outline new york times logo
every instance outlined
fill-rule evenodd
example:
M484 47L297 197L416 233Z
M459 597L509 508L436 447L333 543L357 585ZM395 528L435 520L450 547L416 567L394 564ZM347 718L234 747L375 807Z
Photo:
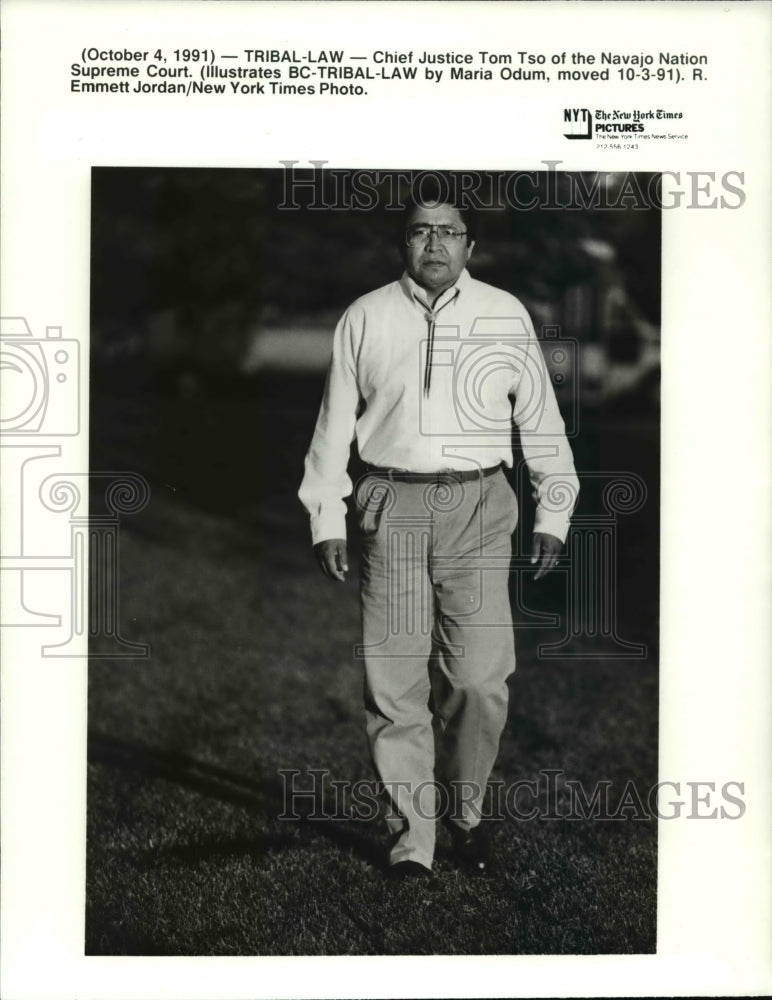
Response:
M563 121L567 128L563 134L565 138L574 140L579 139L591 139L593 132L592 114L587 108L565 108L563 114Z

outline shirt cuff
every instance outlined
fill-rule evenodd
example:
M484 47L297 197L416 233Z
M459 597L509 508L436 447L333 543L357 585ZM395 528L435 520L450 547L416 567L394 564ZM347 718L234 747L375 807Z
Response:
M553 512L537 507L535 514L534 532L538 532L550 534L558 538L564 544L570 527L570 521L568 521L563 513Z
M338 502L335 509L329 510L322 510L317 514L311 516L311 525L312 545L331 539L347 539L346 518L346 510L344 502Z

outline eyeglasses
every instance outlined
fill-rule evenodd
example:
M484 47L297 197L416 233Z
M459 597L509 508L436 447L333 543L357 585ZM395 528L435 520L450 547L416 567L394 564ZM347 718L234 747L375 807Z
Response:
M430 238L433 231L440 243L453 245L457 240L466 235L467 231L460 231L449 225L422 225L414 226L408 229L405 234L406 246L413 247L425 244Z

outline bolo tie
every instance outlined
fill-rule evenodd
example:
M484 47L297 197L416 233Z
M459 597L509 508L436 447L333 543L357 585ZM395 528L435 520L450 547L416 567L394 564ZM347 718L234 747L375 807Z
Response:
M431 309L424 314L428 324L428 340L423 385L423 394L426 399L430 394L433 359L433 351L435 335L436 319L437 315L448 305L453 302L459 293L458 287L456 288L454 294L436 310Z

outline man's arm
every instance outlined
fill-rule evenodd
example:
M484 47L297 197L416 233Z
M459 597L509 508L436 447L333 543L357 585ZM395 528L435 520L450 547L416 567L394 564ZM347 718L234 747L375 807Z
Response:
M515 388L514 420L519 429L522 451L527 464L536 507L531 557L531 564L538 564L534 579L539 579L556 566L569 529L571 516L578 498L579 486L571 450L545 361L532 325L528 319L527 326L529 336L527 362L529 377L524 383L521 375L520 383L529 385L529 398L523 398Z
M354 359L354 328L350 309L342 318L335 330L332 356L326 379L323 397L311 445L305 459L305 473L299 492L300 499L310 516L311 533L317 560L326 576L342 581L347 570L345 508L344 498L352 492L352 484L347 472L351 443L354 437L359 396Z
M558 564L560 554L563 548L563 541L552 534L534 531L532 543L531 560L532 565L539 563L538 568L534 575L534 579L538 580Z
M328 539L314 545L314 552L320 568L325 575L340 582L345 582L345 574L348 570L347 544L345 539Z

